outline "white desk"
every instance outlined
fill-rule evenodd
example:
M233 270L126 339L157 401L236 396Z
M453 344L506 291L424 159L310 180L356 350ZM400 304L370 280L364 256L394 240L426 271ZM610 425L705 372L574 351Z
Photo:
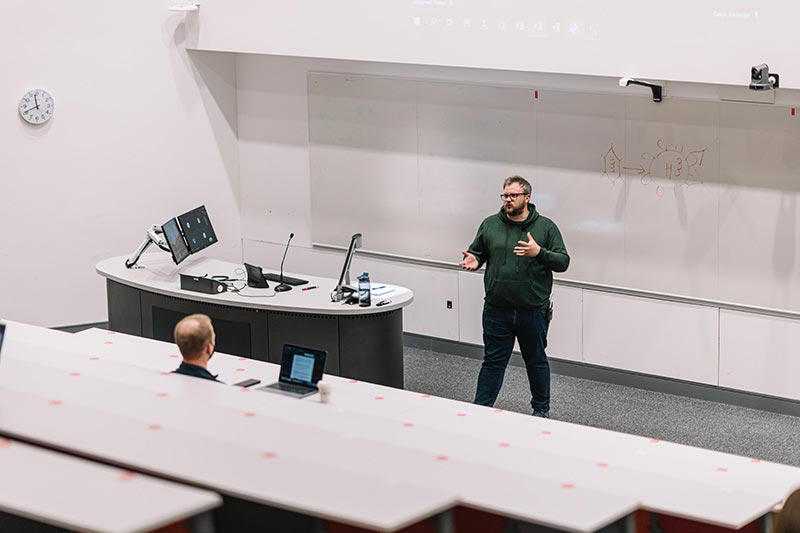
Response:
M246 288L240 293L205 294L180 289L180 273L195 276L224 276L241 279L235 286L245 286L244 265L221 261L202 256L192 256L179 266L175 266L167 254L144 254L136 268L127 269L123 256L102 260L95 269L106 279L110 330L171 342L174 324L183 316L196 312L205 313L213 318L217 332L217 350L279 364L284 343L325 349L328 353L326 372L403 388L402 308L413 302L413 293L408 288L381 283L384 287L368 308L331 301L330 294L338 280L298 274L291 275L309 280L308 286L319 288L304 291L302 285L287 292L275 293L274 287L267 289ZM390 300L391 304L376 307L382 299Z
M298 402L287 401L289 408L272 411L272 418L301 418L318 427L431 453L431 443L437 443L437 452L474 464L488 464L524 475L533 475L596 490L606 490L639 498L646 509L730 528L738 528L761 517L800 484L800 469L728 454L550 420L534 420L527 416L350 380L326 376L334 385L332 405L322 406L309 399ZM76 336L87 340L86 348L129 362L135 352L153 353L146 363L157 369L170 368L167 353L173 349L170 345L123 335L111 335L102 330L90 330ZM212 360L211 369L232 381L251 376L267 382L277 379L277 366L219 355ZM465 482L460 493L464 502L470 498L470 484ZM255 410L268 409L257 396L251 407Z
M116 344L108 345L90 336L76 336L72 353L32 346L22 352L5 353L0 377L0 404L23 401L26 408L0 414L0 430L37 441L56 442L65 448L216 489L224 493L341 522L387 531L418 521L460 503L568 531L594 531L633 512L639 499L581 486L564 488L562 482L533 474L510 474L481 462L465 461L455 454L443 461L441 452L396 445L371 435L372 420L349 428L325 427L320 421L331 416L332 406L320 404L314 397L299 401L259 391L247 391L173 374L162 375L161 365L171 369L178 364L166 354L159 354L159 369L134 367L102 355L92 355L86 340L108 349L132 342L140 345L134 352L143 353L155 341L104 334ZM227 457L198 473L199 457ZM306 479L325 479L321 492L307 486ZM88 435L98 426L105 428L101 439ZM217 355L218 359L241 365L239 358ZM207 402L201 411L195 408L199 396ZM48 405L57 390L59 405ZM193 443L176 458L188 440ZM265 462L264 452L276 455ZM504 487L519 488L509 493Z
M241 442L243 435L235 433L212 437L200 429L205 425L222 432L215 414L193 413L193 402L177 402L135 389L124 390L122 385L80 375L81 385L70 387L68 374L28 363L9 365L5 360L3 374L18 384L32 377L43 386L29 393L11 388L7 379L0 380L0 432L128 467L136 470L215 489L220 492L248 500L379 531L392 531L448 509L455 501L454 495L407 483L385 480L322 463L311 466L302 458L298 459L278 440L269 439L270 428L262 427L260 440ZM259 421L242 413L227 411L225 417L251 423ZM61 391L57 399L52 397L55 390ZM148 398L158 398L155 406Z
M292 456L290 443L282 448L280 438L271 443L272 429L237 406L235 411L215 407L220 398L238 398L239 390L219 384L141 368L80 353L59 352L41 343L26 346L17 335L35 333L35 328L16 328L12 322L7 329L0 375L0 432L47 444L174 479L215 488L227 494L268 505L380 531L392 531L448 509L455 503L455 495L393 480L385 480L338 468L323 461L311 466ZM243 439L243 428L254 423L261 426L256 439ZM195 409L198 395L212 399L206 411ZM64 334L52 338L62 345L73 336ZM209 434L197 435L205 427ZM178 364L169 357L170 366ZM42 364L49 358L52 365Z
M134 533L150 531L206 512L221 505L221 498L215 493L188 487L46 450L0 437L0 511L56 526L80 531L110 533Z

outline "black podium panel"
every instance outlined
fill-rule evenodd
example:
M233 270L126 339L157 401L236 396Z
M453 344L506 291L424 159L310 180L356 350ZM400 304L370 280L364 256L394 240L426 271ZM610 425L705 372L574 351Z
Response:
M311 314L269 311L269 361L277 364L281 363L283 345L287 343L304 347L322 349L327 351L325 374L340 375L340 351L338 333L338 320L336 316Z
M216 350L222 352L280 364L283 345L288 343L326 350L329 354L324 373L341 376L399 388L403 387L403 356L402 309L358 315L318 314L304 312L276 311L211 303L150 292L107 280L109 323L110 330L172 342L174 325L184 316L195 313L203 313L211 317L217 335Z
M211 316L216 337L215 351L223 353L250 357L253 352L252 341L252 324L244 322L227 320ZM174 311L153 306L152 310L153 316L153 339L169 342L174 342L174 329L179 321L190 314L184 311Z
M220 352L268 361L268 331L266 311L221 305L182 299L141 291L142 325L142 336L173 343L172 331L177 322L185 316L195 313L207 314L212 320L216 334L216 350Z
M394 311L372 315L361 315L339 316L340 375L374 383L400 388L404 387L403 361L402 310L398 309Z
M12 533L73 533L71 529L66 529L36 521L28 518L0 511L0 531Z
M139 289L133 288L108 279L107 282L107 300L110 330L137 336L142 336L142 322L141 318L142 314Z

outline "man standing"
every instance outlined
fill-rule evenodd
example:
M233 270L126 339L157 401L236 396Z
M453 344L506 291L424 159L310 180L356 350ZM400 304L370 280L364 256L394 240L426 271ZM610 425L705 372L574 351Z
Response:
M467 251L461 251L464 258L460 266L467 270L476 270L485 263L487 267L484 277L485 297L483 316L484 360L479 374L474 404L493 406L502 386L505 371L514 346L515 338L519 341L522 356L525 363L531 392L531 404L534 416L549 418L550 400L550 370L546 354L547 334L551 314L550 301L554 272L565 272L570 260L560 232L555 223L539 214L531 202L531 184L519 175L505 179L501 196L503 203L500 212L485 219L481 224L474 240Z
M183 357L182 363L173 373L186 375L216 381L216 376L207 371L207 365L214 352L215 342L215 333L210 318L203 314L194 314L185 317L179 321L174 330L174 339Z

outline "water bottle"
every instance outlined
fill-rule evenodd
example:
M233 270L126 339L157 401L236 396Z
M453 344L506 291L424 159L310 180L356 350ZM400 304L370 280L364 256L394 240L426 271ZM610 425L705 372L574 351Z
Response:
M368 272L365 272L358 276L358 286L359 306L363 307L367 307L371 305L371 290L369 276Z

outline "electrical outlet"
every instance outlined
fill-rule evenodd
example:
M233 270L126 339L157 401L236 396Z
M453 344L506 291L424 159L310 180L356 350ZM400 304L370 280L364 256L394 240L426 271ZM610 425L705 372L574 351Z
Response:
M448 310L453 308L453 302L451 300L447 300L446 305Z

